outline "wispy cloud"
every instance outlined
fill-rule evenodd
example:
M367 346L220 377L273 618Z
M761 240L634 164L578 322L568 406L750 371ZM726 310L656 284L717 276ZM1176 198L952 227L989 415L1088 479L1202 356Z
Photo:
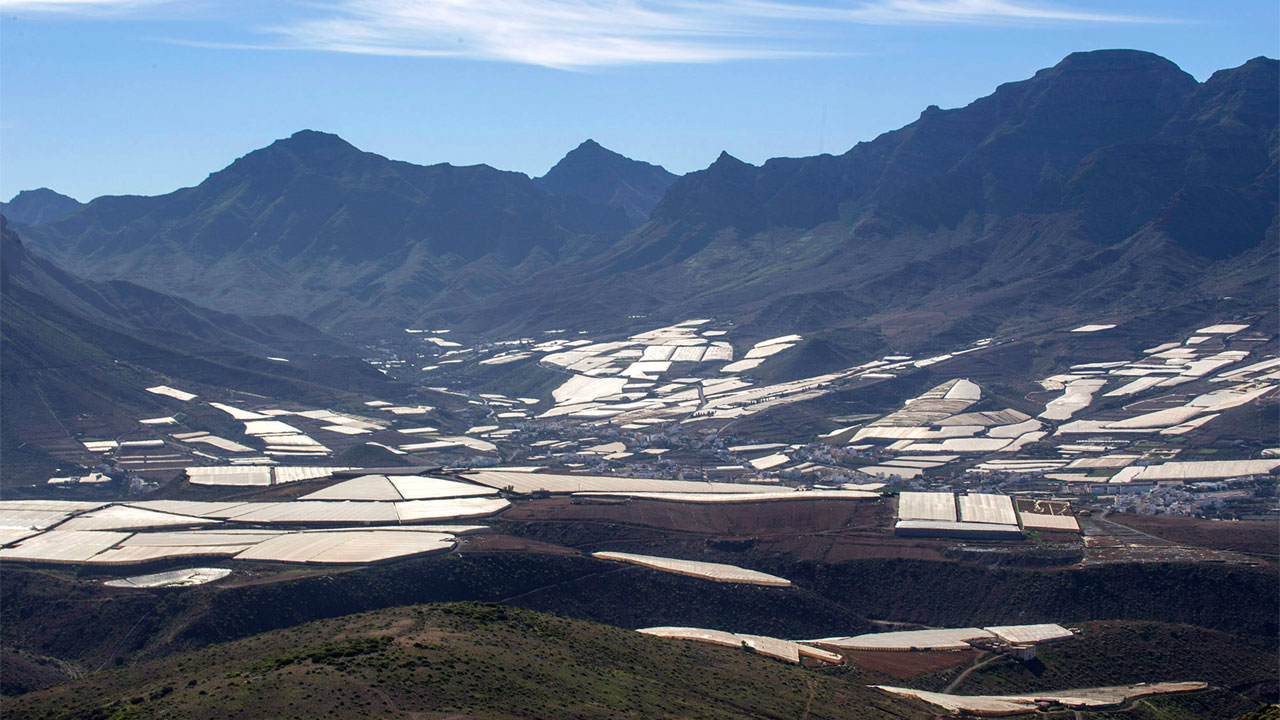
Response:
M102 15L135 11L170 3L174 0L0 0L0 11L12 13Z
M314 15L267 29L278 47L382 55L466 57L567 69L629 64L664 63L704 63L743 59L775 58L820 53L821 47L799 48L807 34L836 25L1100 23L1156 22L1151 18L1075 10L1067 7L1010 0L875 0L822 4L771 0L455 0L344 0L317 7Z
M284 11L286 19L272 25L253 29L260 41L242 38L233 41L173 40L181 44L235 49L306 50L375 55L468 58L567 69L658 63L707 63L749 59L771 59L836 53L836 49L817 40L842 27L861 25L1008 25L1015 24L1164 22L1156 18L1087 11L1036 0L303 0L295 5L271 5L274 11ZM0 11L94 15L126 13L162 6L219 5L218 0L0 0Z
M1169 20L1154 17L1084 11L1049 4L1011 0L870 0L866 2L803 6L766 0L740 0L739 6L760 15L788 19L818 20L872 25L1015 24L1042 23L1163 23Z
M735 2L692 2L653 0L344 0L317 16L268 29L280 43L290 47L341 52L391 55L464 57L563 68L652 63L702 63L737 59L779 57L805 53L762 41L770 32L771 19Z

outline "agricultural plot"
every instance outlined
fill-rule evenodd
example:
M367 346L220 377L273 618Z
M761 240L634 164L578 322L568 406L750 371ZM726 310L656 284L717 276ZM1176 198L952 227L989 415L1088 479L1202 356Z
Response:
M1029 530L1046 530L1068 532L1080 532L1080 527L1076 517L1068 515L1052 515L1023 512L1018 515L1022 526Z
M87 512L106 506L106 502L92 502L42 500L38 501L0 501L0 530L42 530L58 524L66 520L76 513Z
M689 640L730 647L742 648L762 655L793 664L800 664L804 657L836 665L843 664L844 660L841 655L823 650L806 644L766 636L738 634L723 631L699 628L665 626L638 629L639 633L660 637Z
M874 633L850 637L833 637L805 641L814 645L845 650L912 651L919 650L966 650L972 647L969 641L994 637L993 633L984 629L972 627L945 629Z
M987 494L971 493L957 497L962 522L971 522L1016 525L1017 521L1012 502L1008 496Z
M726 341L709 339L723 337L727 331L702 329L701 321L690 321L636 334L624 341L604 342L554 340L530 346L531 353L543 353L538 362L574 373L551 392L555 405L539 414L540 419L563 418L588 422L605 420L624 426L654 421L685 423L733 419L750 416L780 405L818 398L843 385L861 379L882 379L919 366L908 355L868 362L839 372L770 385L757 385L742 375L796 346L804 339L798 335L779 336L753 344L735 361L733 346ZM689 369L702 367L718 362L721 377L678 377ZM962 384L948 400L960 404L971 404L977 385ZM784 468L786 463L757 469L766 472ZM975 346L945 356L949 357L980 348Z
M225 558L337 564L372 562L450 549L453 536L487 530L484 526L429 524L494 515L510 506L491 488L457 481L410 475L376 475L340 482L320 492L320 499L273 502L159 500L118 503L63 501L0 501L0 559L19 562L130 565L174 558ZM315 475L317 468L261 467L248 470L284 483ZM243 468L213 468L215 475L230 477ZM361 496L360 501L324 499L326 495ZM323 468L325 476L335 469Z
M186 587L204 584L221 579L231 574L232 570L221 568L189 568L158 573L134 576L107 581L103 584L109 587L134 588L159 588Z
M985 629L1004 641L1011 644L1035 644L1073 638L1073 632L1057 624L1033 624L1030 625L989 626Z
M778 587L791 587L791 581L780 577L727 564L702 562L618 552L594 552L593 557L638 565L662 571L720 582L748 584Z
M1068 515L1065 502L1040 505L1033 501L1020 501L1021 511L1016 510L1011 498L1005 495L974 493L956 496L945 492L901 492L898 501L898 519L894 526L896 534L923 537L946 537L980 539L1022 539L1021 528L1078 531L1079 527L1074 517Z
M241 523L284 526L300 522L337 523L377 518L393 523L464 517L478 515L476 503L463 500L462 505L428 510L421 503L442 502L359 503L366 508L356 515L333 511L332 505L353 505L348 503L308 503L310 507L325 506L323 514L298 514L295 503L242 503L216 511L228 521L212 529L168 530L166 523L137 528L136 532L113 530L55 529L8 540L0 550L0 561L125 566L178 558L223 558L246 561L325 564L363 564L450 550L456 545L455 536L485 529L481 526L398 526L291 530L281 528L223 529L228 524ZM163 587L196 584L223 576L195 571L177 571L129 578L116 582L119 587ZM506 507L505 501L486 500L485 515ZM129 511L136 510L125 506L113 506ZM139 510L156 516L163 513Z
M341 482L321 490L302 496L299 500L356 500L389 501L437 499L494 495L498 492L491 488L439 478L415 476L368 475Z
M153 386L145 389L154 394L166 396L183 402L187 402L198 396L196 394L180 390L164 385Z
M578 492L573 493L574 497L593 498L630 498L681 503L713 503L717 504L738 503L756 503L799 500L806 501L866 500L880 498L879 494L868 490L846 489L842 490L831 490L759 492L746 493L742 492L713 493L697 492L693 493L683 492L618 491Z
M889 693L917 698L951 712L987 716L1009 715L1035 712L1042 704L1056 705L1078 710L1119 706L1129 699L1158 694L1194 691L1208 688L1207 684L1202 682L1167 682L1111 687L1043 692L1030 695L964 696L879 685L871 686Z
M198 485L251 486L267 486L328 477L335 472L349 469L344 467L324 467L245 465L234 465L230 466L196 466L185 468L191 482Z
M898 517L902 520L921 520L954 521L958 518L954 496L950 493L938 492L904 492L899 495L898 502Z
M1265 357L1245 365L1258 338L1240 335L1249 326L1233 322L1204 328L1186 340L1150 347L1134 361L1094 361L1071 366L1070 370L1038 381L1050 397L1036 419L1014 410L969 412L963 398L981 398L981 394L961 389L961 380L950 381L904 403L903 408L841 435L853 447L880 447L878 463L861 469L868 474L912 480L937 468L910 462L924 452L988 456L966 471L978 474L1040 474L1046 478L1070 482L1119 483L1222 479L1272 473L1277 466L1258 461L1227 463L1170 463L1165 455L1120 451L1138 440L1183 436L1211 423L1228 411L1277 396L1280 391L1280 358ZM1029 528L1075 531L1075 521L1030 517L1022 523ZM1061 457L1018 458L1023 449L1051 445ZM1122 407L1095 410L1098 398L1118 398L1128 403Z
M599 492L718 493L763 493L777 490L782 486L761 484L723 483L601 476L575 475L548 473L535 473L485 470L461 475L466 479L495 489L508 490L516 494L548 493L557 494L593 491Z
M957 651L970 649L974 641L997 640L1010 644L1034 644L1057 641L1073 637L1072 632L1056 624L1021 625L935 629L873 633L849 637L834 637L803 641L810 644L843 650L910 652L915 651Z

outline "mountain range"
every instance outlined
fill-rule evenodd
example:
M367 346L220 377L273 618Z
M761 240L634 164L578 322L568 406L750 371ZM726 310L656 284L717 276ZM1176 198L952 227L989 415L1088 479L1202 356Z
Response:
M285 315L238 316L213 310L124 281L99 282L80 278L29 252L4 216L0 214L0 393L0 452L4 457L6 490L20 478L47 477L70 462L91 466L95 461L77 440L80 436L112 438L138 429L138 418L168 414L172 409L163 397L144 391L149 386L173 382L191 389L209 386L327 402L347 391L371 390L394 395L395 384L362 362L345 356L357 354L354 348ZM270 361L272 355L289 355L293 362Z
M1236 309L1272 303L1276 296L1278 63L1261 57L1200 82L1159 56L1135 50L1074 53L1059 63L958 109L926 108L915 122L837 155L773 159L757 167L723 154L709 167L679 178L586 141L540 179L480 166L412 165L358 150L338 137L308 130L248 154L199 184L159 197L100 197L59 219L24 223L30 246L85 277L128 280L231 313L269 307L330 331L350 332L364 339L425 322L479 332L518 332L555 327L612 327L633 314L661 320L715 313L762 333L778 329L871 335L890 345L915 347L980 337L1014 327L1052 327L1084 318L1151 313L1192 305L1210 315L1226 295Z

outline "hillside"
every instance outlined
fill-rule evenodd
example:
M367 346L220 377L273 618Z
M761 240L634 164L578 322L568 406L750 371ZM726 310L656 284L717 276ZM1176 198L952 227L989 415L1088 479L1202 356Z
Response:
M803 669L731 649L648 636L626 630L524 610L487 604L454 603L410 606L316 622L88 676L6 701L8 717L341 717L421 717L423 713L443 713L453 717L519 718L654 717L763 718L786 717L835 718L930 717L934 712L922 704L882 694L866 685L888 679L877 671L855 666L823 670ZM1257 703L1230 689L1266 678L1269 655L1226 637L1178 626L1113 624L1086 627L1085 636L1045 649L1051 669L1039 680L1019 664L1005 661L981 670L974 689L1013 691L1113 680L1132 652L1159 638L1173 656L1126 669L1125 677L1148 679L1164 673L1202 677L1218 687L1192 697L1155 698L1146 707L1164 707L1168 717L1202 718L1250 710ZM1228 650L1226 665L1213 655Z
M281 716L302 717L422 717L424 713L493 718L705 717L710 718L879 718L888 714L921 713L923 706L887 696L847 678L812 672L734 650L646 636L629 631L500 606L456 604L407 607L309 624L126 669L99 674L7 701L6 717L164 717L213 718Z
M327 401L347 391L376 389L395 394L394 383L357 361L331 358L353 351L347 346L288 316L242 317L214 311L122 281L101 283L81 279L30 253L0 215L0 373L4 397L0 427L3 434L4 487L43 482L58 468L69 464L92 465L96 459L76 440L83 436L111 438L139 428L138 419L169 414L172 405L144 388L177 380L197 386L232 387L255 393ZM272 354L293 356L298 362L280 363L266 359Z
M1047 645L1037 652L1039 663L1023 664L1006 657L969 675L957 689L963 694L995 694L1072 687L1149 682L1156 676L1200 679L1211 684L1248 693L1261 688L1266 693L1275 694L1274 654L1260 647L1239 641L1223 634L1190 626L1155 623L1090 622L1082 625L1080 634L1068 642ZM1113 658L1122 655L1132 660L1118 667Z
M673 318L708 314L738 318L766 332L856 329L898 344L925 343L942 334L959 341L1101 316L1194 307L1211 312L1224 294L1254 308L1269 307L1276 294L1277 62L1262 57L1198 83L1165 58L1132 50L1074 53L1055 66L956 110L926 109L916 122L835 156L772 159L758 168L724 154L707 169L686 175L671 186L646 225L607 255L581 266L547 271L483 313L461 309L446 318L512 327L549 313L602 324L626 311ZM565 297L592 297L590 304L566 303Z

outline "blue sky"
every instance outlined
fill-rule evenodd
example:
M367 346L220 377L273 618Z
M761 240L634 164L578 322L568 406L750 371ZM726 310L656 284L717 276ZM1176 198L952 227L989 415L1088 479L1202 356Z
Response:
M770 157L836 153L914 120L927 104L956 107L1055 63L1071 51L1119 47L1149 50L1171 59L1199 79L1259 55L1278 56L1280 13L1274 0L1193 1L993 0L210 0L0 0L0 197L44 185L86 201L102 194L158 194L195 183L247 152L305 127L337 133L363 149L415 163L486 164L539 176L587 136L616 151L681 173L705 167L723 150L755 164Z

